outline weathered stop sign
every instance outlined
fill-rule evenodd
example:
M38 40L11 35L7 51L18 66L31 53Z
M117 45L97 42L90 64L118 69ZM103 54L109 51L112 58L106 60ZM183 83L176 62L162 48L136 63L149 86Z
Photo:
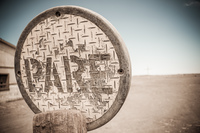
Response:
M55 110L70 109L80 110L87 117L87 126L88 130L91 130L101 126L114 117L124 103L130 87L131 79L131 67L128 52L121 38L115 29L106 19L94 12L84 8L73 6L63 6L50 9L40 14L36 17L26 26L19 39L15 56L15 68L16 78L22 95L31 109L36 113Z

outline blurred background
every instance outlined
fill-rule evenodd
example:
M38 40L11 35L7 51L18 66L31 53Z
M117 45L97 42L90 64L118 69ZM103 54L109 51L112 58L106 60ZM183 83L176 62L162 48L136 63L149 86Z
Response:
M94 11L106 18L116 28L123 39L128 49L132 65L132 83L128 97L122 108L116 116L108 123L102 127L90 132L93 133L107 132L124 133L159 133L163 132L168 133L199 133L200 131L200 37L200 0L107 0L36 0L32 1L26 0L1 0L0 3L0 92L0 133L23 133L32 132L32 118L34 114L26 104L22 98L15 80L14 67L14 56L18 40L22 32L28 23L36 16L40 13L52 7L66 5L72 5L84 7Z

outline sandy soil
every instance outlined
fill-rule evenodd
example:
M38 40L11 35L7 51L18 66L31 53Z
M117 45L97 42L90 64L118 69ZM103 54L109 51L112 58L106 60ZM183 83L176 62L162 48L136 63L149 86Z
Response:
M109 122L103 126L97 129L89 132L92 133L157 133L200 133L200 75L175 75L171 76L134 76L132 80L132 86L130 90L129 94L125 103L117 115ZM20 100L11 102L4 103L0 103L0 133L32 133L32 119L34 114L29 108L26 104L24 100Z

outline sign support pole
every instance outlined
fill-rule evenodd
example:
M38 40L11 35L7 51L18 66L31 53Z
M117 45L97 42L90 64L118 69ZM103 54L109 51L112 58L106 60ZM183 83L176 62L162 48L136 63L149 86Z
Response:
M35 115L33 118L33 133L87 133L86 124L86 119L84 115L79 111L75 110L57 110L55 111L43 112Z

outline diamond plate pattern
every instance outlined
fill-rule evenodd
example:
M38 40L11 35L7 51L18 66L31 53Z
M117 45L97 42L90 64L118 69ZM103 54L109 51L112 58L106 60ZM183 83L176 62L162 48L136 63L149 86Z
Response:
M96 25L90 21L82 17L68 14L62 14L58 17L52 16L42 21L34 27L28 35L23 45L20 62L21 75L23 84L28 95L37 107L43 112L52 110L69 109L75 109L79 110L86 115L88 122L94 121L106 113L113 103L118 93L120 76L117 71L120 69L118 57L112 43L104 32Z

